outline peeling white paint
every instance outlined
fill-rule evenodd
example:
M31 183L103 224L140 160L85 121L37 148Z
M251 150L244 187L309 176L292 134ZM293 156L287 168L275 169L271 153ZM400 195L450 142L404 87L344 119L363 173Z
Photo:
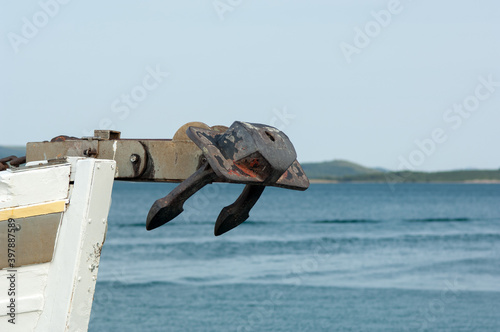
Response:
M69 163L49 166L45 165L30 169L23 168L17 169L10 169L0 172L0 209L40 203L58 200L66 199L68 195L70 172L71 168Z
M7 298L0 295L0 331L18 332L37 331L87 331L99 265L101 251L107 226L107 217L111 201L111 192L114 179L114 161L85 158L74 160L71 164L47 165L36 168L20 169L14 172L9 170L0 172L0 204L7 208L23 205L65 199L70 201L64 214L58 230L53 260L48 263L25 266L17 268L19 291L17 299L18 308L15 325L8 323L5 314ZM8 289L5 285L7 270L0 270L0 289ZM74 178L73 190L68 195L70 178ZM92 219L99 222L89 223Z

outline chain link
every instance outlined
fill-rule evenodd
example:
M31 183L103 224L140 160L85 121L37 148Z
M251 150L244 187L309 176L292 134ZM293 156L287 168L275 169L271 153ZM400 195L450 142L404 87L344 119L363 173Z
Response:
M11 156L0 159L0 171L6 170L7 169L11 167L19 167L19 165L26 163L26 156L18 157L17 157L13 155Z

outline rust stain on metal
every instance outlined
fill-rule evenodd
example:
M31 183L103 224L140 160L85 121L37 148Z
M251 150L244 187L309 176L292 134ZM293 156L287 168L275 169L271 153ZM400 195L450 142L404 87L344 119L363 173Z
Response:
M246 175L251 177L254 178L259 178L257 174L243 165L235 164L234 163L234 167L239 170L242 175ZM234 170L230 168L229 173L233 174L234 173L230 172Z
M80 138L69 136L63 135L59 135L61 136L57 136L53 138L52 138L50 142L63 142L69 140L80 140Z
M25 156L21 157L17 157L13 155L11 156L0 159L0 171L1 171L5 170L11 167L18 167L22 164L26 163L26 158Z

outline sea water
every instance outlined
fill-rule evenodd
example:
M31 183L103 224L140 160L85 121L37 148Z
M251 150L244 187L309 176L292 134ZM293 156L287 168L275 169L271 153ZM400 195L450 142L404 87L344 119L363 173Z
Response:
M89 331L500 331L500 184L314 184L305 192L267 188L246 222L222 236L214 237L212 228L220 210L234 201L242 190L242 185L216 184L205 187L187 202L183 214L158 229L146 231L145 220L151 204L174 188L175 184L117 182L114 186L106 243L103 247Z

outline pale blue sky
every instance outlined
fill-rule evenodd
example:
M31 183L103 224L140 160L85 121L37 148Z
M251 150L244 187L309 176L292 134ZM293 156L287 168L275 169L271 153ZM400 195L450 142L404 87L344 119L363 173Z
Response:
M72 1L54 6L55 0L27 1L0 1L1 56L0 67L0 145L18 145L48 139L60 134L81 136L101 126L111 126L127 138L171 138L178 127L190 121L229 125L235 120L273 124L283 129L293 141L301 162L346 159L369 166L380 166L392 169L412 167L421 170L500 167L498 144L500 140L500 85L500 51L500 3L496 1L399 1L318 1L195 0L191 1ZM356 30L369 28L369 45L360 45L348 62L341 45L355 47ZM471 110L458 113L447 110L465 102ZM390 20L382 14L383 26L376 22L372 12L390 13ZM147 75L156 69L170 74L155 80ZM29 25L38 23L38 31L29 30ZM128 103L121 96L135 94ZM428 143L436 130L434 143ZM219 4L219 14L213 4Z

